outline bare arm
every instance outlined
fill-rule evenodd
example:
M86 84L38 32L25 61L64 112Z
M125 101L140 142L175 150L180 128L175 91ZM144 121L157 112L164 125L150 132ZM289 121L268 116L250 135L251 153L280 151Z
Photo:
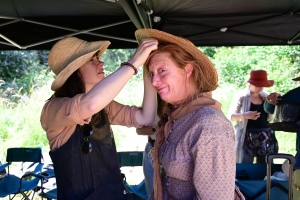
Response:
M154 133L152 129L154 128L151 126L144 126L140 128L138 128L136 129L136 133L139 135L153 135Z
M260 112L254 111L247 111L249 112L241 113L233 113L231 116L231 120L236 121L246 118L244 119L250 119L255 120L260 117Z
M110 103L117 95L129 80L133 76L134 72L132 68L128 66L122 66L117 70L113 73L98 83L88 92L83 96L81 100L80 106L82 113L83 118L89 118L94 114L98 112ZM154 39L149 38L142 41L138 47L133 57L128 61L132 64L137 68L144 64L149 55L152 51L157 49L158 42ZM149 108L145 110L142 109L143 114L139 114L142 116L136 116L139 123L143 124L147 122L150 122L154 120L154 113L153 116L153 120L147 118L153 113L146 114L143 112L148 111ZM151 100L144 102L145 105L150 107ZM151 90L147 95L150 99L152 95ZM147 119L139 119L144 116ZM155 110L154 105L151 109Z
M151 79L150 74L145 71L147 70L144 70L144 96L143 100L142 109L136 111L136 119L139 124L144 125L150 125L154 124L154 122L156 114L157 100L156 96L157 96L156 90L154 88L151 83Z
M244 119L243 113L233 113L231 116L231 120L236 121L243 119Z

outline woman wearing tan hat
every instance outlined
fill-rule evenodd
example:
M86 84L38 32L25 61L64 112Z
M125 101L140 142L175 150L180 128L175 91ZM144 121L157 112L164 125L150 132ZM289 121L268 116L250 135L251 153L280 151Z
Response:
M266 154L271 153L278 153L278 143L275 136L275 132L270 128L269 128L267 119L269 114L264 111L263 102L264 104L265 99L268 94L264 91L264 87L269 87L273 86L274 82L273 80L268 80L267 76L267 72L264 70L252 70L250 74L250 78L247 82L250 84L248 88L240 92L233 98L229 111L230 119L238 122L235 126L236 134L236 163L265 163L265 158Z
M154 196L152 196L155 200L180 199L234 199L235 193L235 157L234 144L235 140L234 131L230 121L224 115L221 110L221 104L212 98L211 92L217 88L218 84L218 77L216 69L208 58L196 47L188 40L163 32L153 29L141 29L136 31L136 37L139 43L146 38L156 38L159 42L159 48L150 54L149 58L144 65L151 75L151 81L161 98L165 103L164 112L158 124L156 135L154 154Z
M112 101L132 76L137 73L137 69L145 62L151 51L157 49L157 39L147 39L140 43L134 55L128 62L122 63L119 69L106 78L104 72L104 63L99 59L109 45L109 41L88 42L74 37L68 37L59 41L52 47L48 58L49 66L56 75L51 87L55 94L44 105L41 116L41 124L47 135L50 145L50 155L54 165L57 187L57 199L70 199L74 200L93 199L97 200L101 199L108 200L131 199L130 194L126 191L121 176L115 144L110 124L116 124L131 127L141 127L142 125L153 124L155 116L156 100L156 92L151 84L149 75L144 72L145 91L143 104L141 108L134 106L126 106Z

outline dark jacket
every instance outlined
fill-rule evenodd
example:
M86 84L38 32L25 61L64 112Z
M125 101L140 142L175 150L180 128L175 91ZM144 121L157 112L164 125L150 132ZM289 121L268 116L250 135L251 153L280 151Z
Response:
M286 94L282 95L282 98L293 101L293 102L300 103L300 87L293 89L287 92ZM271 104L270 104L266 101L265 100L264 107L265 111L271 114L273 114L275 109L275 106ZM297 153L300 153L300 132L297 132L296 143L296 149Z

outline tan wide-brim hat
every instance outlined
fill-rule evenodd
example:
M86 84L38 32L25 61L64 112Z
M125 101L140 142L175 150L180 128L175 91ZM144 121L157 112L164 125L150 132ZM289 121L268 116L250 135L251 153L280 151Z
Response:
M181 47L187 51L195 60L200 65L202 73L206 77L208 81L205 84L203 89L206 91L211 91L215 90L218 86L218 76L217 71L212 63L205 54L198 49L193 43L186 39L161 31L154 29L148 29L144 28L146 29L140 29L135 32L135 36L139 44L143 39L149 38L153 38L157 39L160 43L166 43L175 44Z
M88 42L75 37L67 37L58 41L52 48L48 56L48 63L52 71L56 74L56 79L52 82L51 89L54 91L58 90L66 81L70 76L73 73L84 64L88 62L98 50L97 56L98 58L103 54L110 44L110 41L102 41Z

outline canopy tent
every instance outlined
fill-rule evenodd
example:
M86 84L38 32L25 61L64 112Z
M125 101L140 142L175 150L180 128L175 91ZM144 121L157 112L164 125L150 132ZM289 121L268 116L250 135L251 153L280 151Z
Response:
M137 46L134 35L135 30L144 27L157 29L189 39L197 46L227 46L250 45L300 45L300 0L294 0L46 0L1 0L0 5L0 50L27 49L50 49L56 41L65 36L75 36L89 41L98 40L108 40L112 42L109 48L136 48Z

